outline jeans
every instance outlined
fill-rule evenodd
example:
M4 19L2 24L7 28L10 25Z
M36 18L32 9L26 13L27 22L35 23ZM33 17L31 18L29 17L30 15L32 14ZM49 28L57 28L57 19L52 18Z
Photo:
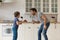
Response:
M44 24L45 23L41 24L41 26L38 32L38 40L41 40L41 33L43 33L44 39L47 40L48 40L47 33L46 35L47 31L47 30L50 24L50 22L48 22L47 24L46 22L47 29L44 29Z
M13 40L17 40L17 39L18 31L17 33L18 29L14 27L12 28L13 32Z

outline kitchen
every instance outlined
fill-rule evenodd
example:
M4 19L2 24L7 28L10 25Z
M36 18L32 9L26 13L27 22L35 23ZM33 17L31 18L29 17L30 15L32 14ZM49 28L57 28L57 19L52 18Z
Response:
M38 4L40 4L40 3L43 4L43 0L41 0L41 2L38 2L38 0L35 2L34 0L32 0L32 4L33 6L29 5L29 2L31 4L31 2L30 1L26 1L26 0L5 0L5 1L4 0L0 2L0 40L12 40L12 31L11 31L11 28L12 28L13 18L14 18L13 14L15 11L20 11L21 12L21 16L23 16L23 21L24 19L28 20L28 22L27 23L24 23L23 24L19 26L18 33L19 35L18 35L18 40L37 40L38 38L37 37L39 36L37 34L38 34L38 29L39 29L39 26L40 24L33 24L31 23L31 15L29 14L29 10L31 7L36 7L37 9L39 9L38 11L40 11L40 6ZM57 9L59 9L57 10L58 12L51 12L51 0L49 0L49 3L46 4L49 4L49 7L46 8L49 8L49 12L44 12L44 13L49 19L51 22L49 29L48 29L48 33L47 32L49 40L60 40L60 36L59 36L60 35L60 14L59 13L60 13L60 5L59 5L60 4L60 0L57 0L57 5L58 5ZM41 12L43 12L43 5L41 5ZM37 1L37 5L36 6L34 6ZM5 30L10 30L6 32ZM42 40L44 40L44 38L42 37ZM52 8L54 8L53 6ZM29 16L27 17L27 16ZM8 27L8 26L10 26ZM8 33L6 34L6 33ZM9 34L9 33L11 33ZM53 3L52 3L53 4ZM27 4L28 4L28 5ZM37 6L37 7L36 6Z

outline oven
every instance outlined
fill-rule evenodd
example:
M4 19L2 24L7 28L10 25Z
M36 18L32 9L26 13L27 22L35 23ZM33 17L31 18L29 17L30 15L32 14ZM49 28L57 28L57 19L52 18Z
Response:
M3 37L6 36L4 37L12 36L12 24L3 24L2 27L2 37Z

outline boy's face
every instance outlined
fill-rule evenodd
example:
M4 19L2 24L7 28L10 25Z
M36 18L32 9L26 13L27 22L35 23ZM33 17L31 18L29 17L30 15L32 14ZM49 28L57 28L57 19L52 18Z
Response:
M36 12L31 10L30 11L33 16L34 14L35 16Z
M20 13L17 17L19 18L20 17Z

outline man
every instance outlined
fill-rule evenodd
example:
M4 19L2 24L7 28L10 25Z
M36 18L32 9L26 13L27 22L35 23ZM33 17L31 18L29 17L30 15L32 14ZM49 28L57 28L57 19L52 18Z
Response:
M41 40L41 33L43 33L43 37L44 35L45 40L49 40L48 39L46 32L47 33L48 26L49 28L50 23L47 18L43 13L38 13L36 9L35 8L31 8L30 11L32 15L32 22L34 23L38 23L40 20L41 25L38 31L38 40Z

